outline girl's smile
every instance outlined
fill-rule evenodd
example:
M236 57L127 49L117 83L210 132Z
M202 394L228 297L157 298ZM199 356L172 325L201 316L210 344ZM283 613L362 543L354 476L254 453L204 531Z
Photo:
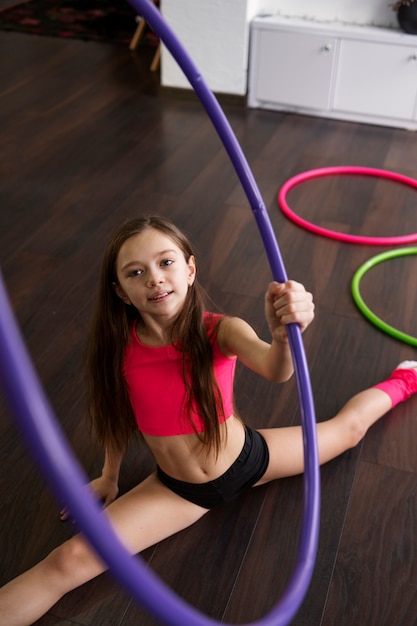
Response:
M168 296L172 293L174 292L170 291L162 291L164 292L159 292L155 294L148 298L149 300L154 301L158 301Z

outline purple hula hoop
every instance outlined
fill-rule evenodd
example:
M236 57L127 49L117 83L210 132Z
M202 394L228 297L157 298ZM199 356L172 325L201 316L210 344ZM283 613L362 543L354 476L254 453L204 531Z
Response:
M43 391L21 336L8 299L3 281L0 275L0 361L1 381L11 410L26 442L56 496L68 506L80 529L120 583L142 606L163 622L175 626L212 626L218 622L202 614L183 601L151 572L140 558L132 558L117 537L86 487L87 478L74 457L54 417L53 412ZM317 551L319 530L320 482L314 407L307 365L299 325L291 325L288 329L300 401L305 463L303 520L296 565L286 589L273 610L264 618L252 624L259 626L281 626L290 622L301 604L310 583ZM275 280L282 282L287 280L279 249L263 202L249 167L237 141L219 105L186 52L150 0L130 0L131 4L147 21L176 59L196 92L212 121L232 161L249 201L258 225Z

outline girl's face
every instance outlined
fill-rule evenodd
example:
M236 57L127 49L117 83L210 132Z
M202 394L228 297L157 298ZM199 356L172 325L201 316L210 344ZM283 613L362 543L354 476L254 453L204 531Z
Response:
M118 283L115 288L118 295L126 304L135 305L145 323L148 316L157 317L162 316L168 320L173 319L178 315L182 308L190 285L194 282L196 271L195 260L192 255L186 262L183 252L170 237L155 229L150 228L127 239L121 247L117 257L116 268Z

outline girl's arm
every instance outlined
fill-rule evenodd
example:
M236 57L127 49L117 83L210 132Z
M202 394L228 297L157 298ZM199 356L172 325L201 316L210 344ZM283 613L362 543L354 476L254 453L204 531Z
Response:
M261 340L250 325L238 318L225 318L220 325L218 335L219 345L224 354L237 356L240 361L254 371L271 381L280 382L288 380L293 373L293 365L286 327L290 323L298 323L303 333L314 317L314 304L311 296L302 285L294 281L289 281L282 284L274 282L270 284L265 297L265 311L272 338L271 344Z
M116 452L110 448L106 448L104 462L101 476L91 481L88 486L91 488L98 497L105 508L116 499L119 490L118 485L119 475L121 463L123 456L123 452ZM68 509L64 508L60 513L60 519L63 521L67 520L70 516Z
M121 463L123 458L123 453L107 447L105 451L105 457L101 476L90 482L90 486L97 494L106 508L118 495L118 483Z

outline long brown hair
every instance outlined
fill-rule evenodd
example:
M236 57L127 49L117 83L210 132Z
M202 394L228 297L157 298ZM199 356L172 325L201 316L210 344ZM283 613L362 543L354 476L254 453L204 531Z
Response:
M136 218L125 223L118 229L108 242L103 259L97 300L91 327L87 351L87 372L89 387L89 413L91 424L100 443L110 449L123 451L132 435L137 432L137 425L133 413L123 372L123 363L126 346L130 340L131 326L140 316L136 308L123 302L113 287L118 284L116 263L120 248L127 239L148 229L158 230L170 238L182 250L186 263L194 253L187 238L174 224L162 217L151 216ZM196 278L189 289L183 308L173 326L171 337L181 338L178 345L183 355L183 374L188 396L188 411L191 419L191 405L196 406L204 424L204 432L200 434L201 441L218 454L220 446L219 414L223 416L223 405L221 395L214 376L212 348L203 315L205 306L204 293Z

